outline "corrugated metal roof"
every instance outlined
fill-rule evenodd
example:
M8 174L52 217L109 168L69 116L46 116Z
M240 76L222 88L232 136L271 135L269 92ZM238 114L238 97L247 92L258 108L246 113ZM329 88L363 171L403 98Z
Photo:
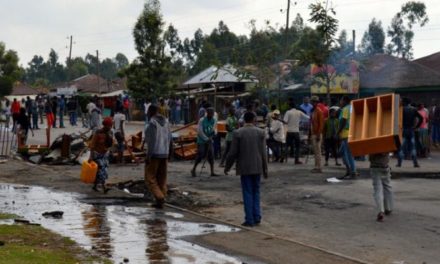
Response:
M228 64L220 68L215 66L211 66L188 80L182 85L187 86L192 86L201 84L218 83L258 83L257 79L251 76L250 78L243 78L237 75L237 69L231 65Z

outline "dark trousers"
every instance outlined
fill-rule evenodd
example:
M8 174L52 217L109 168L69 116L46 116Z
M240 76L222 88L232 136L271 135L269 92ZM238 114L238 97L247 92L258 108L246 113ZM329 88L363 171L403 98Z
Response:
M398 153L398 164L401 165L405 155L405 151L408 151L411 155L414 165L418 164L417 160L416 143L415 137L415 133L414 129L409 128L409 129L405 128L403 129L402 138L402 143L400 149Z
M69 114L69 119L70 123L72 126L76 126L77 124L77 112L75 111L70 111Z
M277 141L273 139L269 139L268 141L267 139L267 145L272 151L275 158L276 159L282 158L281 157L281 149L282 143Z
M230 150L232 141L226 141L226 146L225 151L222 158L221 163L221 164L225 164L224 163Z
M261 220L260 197L260 175L241 175L241 183L243 198L245 217L245 221L247 224L254 225L260 222Z
M32 114L32 124L33 124L32 128L35 129L39 129L38 124L38 117L39 119L38 113L34 113L36 114Z
M53 124L52 122L53 128L57 128L56 127L57 113L56 112L52 112L53 114Z
M210 164L213 164L214 162L214 154L213 147L211 142L205 142L207 143L199 144L198 145L198 151L195 163L197 164L201 162L202 160L206 158Z
M326 138L324 142L325 152L325 158L326 164L328 161L331 153L335 159L337 163L338 153L338 144L337 139L333 138Z
M299 132L288 132L287 135L286 142L287 148L290 148L290 156L294 156L296 161L299 160L300 152L300 136Z

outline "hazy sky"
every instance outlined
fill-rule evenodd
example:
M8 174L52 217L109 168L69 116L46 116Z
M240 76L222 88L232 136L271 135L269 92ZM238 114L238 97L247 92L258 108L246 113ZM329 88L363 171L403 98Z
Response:
M42 55L46 59L51 47L57 51L63 62L68 55L68 36L73 35L74 41L72 56L84 56L88 53L94 53L99 50L101 58L115 56L117 52L122 52L131 60L136 57L131 33L133 26L143 7L144 0L0 0L0 41L5 42L7 48L16 50L20 58L20 64L25 66L35 54ZM286 14L279 11L286 8L287 0L162 0L162 11L165 21L174 25L179 31L181 38L192 36L195 30L200 27L205 33L209 33L217 25L219 20L224 20L231 30L236 33L245 34L249 33L248 22L252 19L256 19L260 26L264 20L270 20L274 24L284 26ZM380 19L386 29L395 13L399 11L405 0L334 0L333 3L340 21L340 29L356 30L357 37L356 41L359 45L362 36L372 18ZM430 21L424 28L415 27L414 54L416 58L440 51L440 13L439 0L425 0ZM292 0L291 15L292 20L298 12L307 20L310 15L307 6L314 1L299 1Z

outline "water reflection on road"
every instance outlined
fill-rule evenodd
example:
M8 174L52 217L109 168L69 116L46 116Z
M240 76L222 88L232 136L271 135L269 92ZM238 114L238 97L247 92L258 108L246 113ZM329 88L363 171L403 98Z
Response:
M32 222L40 223L45 227L72 239L85 248L96 252L111 259L116 263L121 263L125 257L133 263L242 263L238 259L220 253L179 239L186 236L193 236L217 232L233 232L238 230L234 228L222 225L197 223L184 221L184 215L174 212L159 211L147 208L119 205L121 201L113 200L91 200L86 203L81 201L81 197L75 194L51 191L41 187L31 187L11 185L0 185L0 212L11 213L19 215ZM64 211L63 219L54 219L41 217L43 212L57 210Z

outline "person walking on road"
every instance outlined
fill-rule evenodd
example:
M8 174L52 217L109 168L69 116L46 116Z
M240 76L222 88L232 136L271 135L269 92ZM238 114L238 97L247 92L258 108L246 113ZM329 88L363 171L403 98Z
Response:
M384 215L390 215L392 211L393 207L393 196L391 182L391 177L389 165L389 153L382 153L378 154L373 154L369 155L370 165L370 174L372 178L374 190L374 198L376 206L378 212L377 219L378 222L384 222Z
M310 137L314 152L315 165L311 172L314 173L322 173L321 162L321 158L322 154L321 152L322 138L322 134L324 126L324 115L320 108L317 106L319 102L319 98L316 96L312 96L311 100L313 107L312 115L311 116L311 120Z
M111 132L113 125L113 121L111 117L106 117L102 123L103 127L95 131L92 137L92 139L89 147L90 151L89 162L94 161L98 166L98 170L94 184L93 189L94 191L98 191L98 185L101 185L104 193L107 193L109 190L105 184L108 177L109 153L109 149L113 144L113 136Z
M191 171L192 177L196 177L196 170L198 165L203 159L207 159L210 166L211 176L218 176L214 171L214 158L213 143L213 139L217 132L216 129L216 121L214 117L214 109L210 107L205 111L207 112L206 117L202 117L199 122L198 127L198 133L197 142L198 150L197 157L195 161L194 166Z
M236 172L241 178L241 186L242 190L245 216L245 220L241 225L251 227L260 224L262 217L260 206L260 184L261 176L268 177L265 131L259 128L254 125L256 117L252 112L247 112L244 116L245 125L241 128L234 132L231 149L227 157L226 164L224 171L226 176L236 161Z
M149 124L145 132L145 140L148 144L145 165L145 182L148 188L155 198L156 202L153 206L159 209L163 208L163 207L167 193L167 173L168 159L170 155L172 145L170 127L168 119L162 115L158 113L159 108L155 105L150 105L148 113Z
M291 101L289 105L291 109L287 111L284 116L284 121L287 125L287 135L286 142L287 148L290 148L290 156L294 156L295 160L295 164L302 164L299 158L300 156L300 143L301 145L299 129L301 120L310 120L309 116L302 112L296 109L293 101Z

